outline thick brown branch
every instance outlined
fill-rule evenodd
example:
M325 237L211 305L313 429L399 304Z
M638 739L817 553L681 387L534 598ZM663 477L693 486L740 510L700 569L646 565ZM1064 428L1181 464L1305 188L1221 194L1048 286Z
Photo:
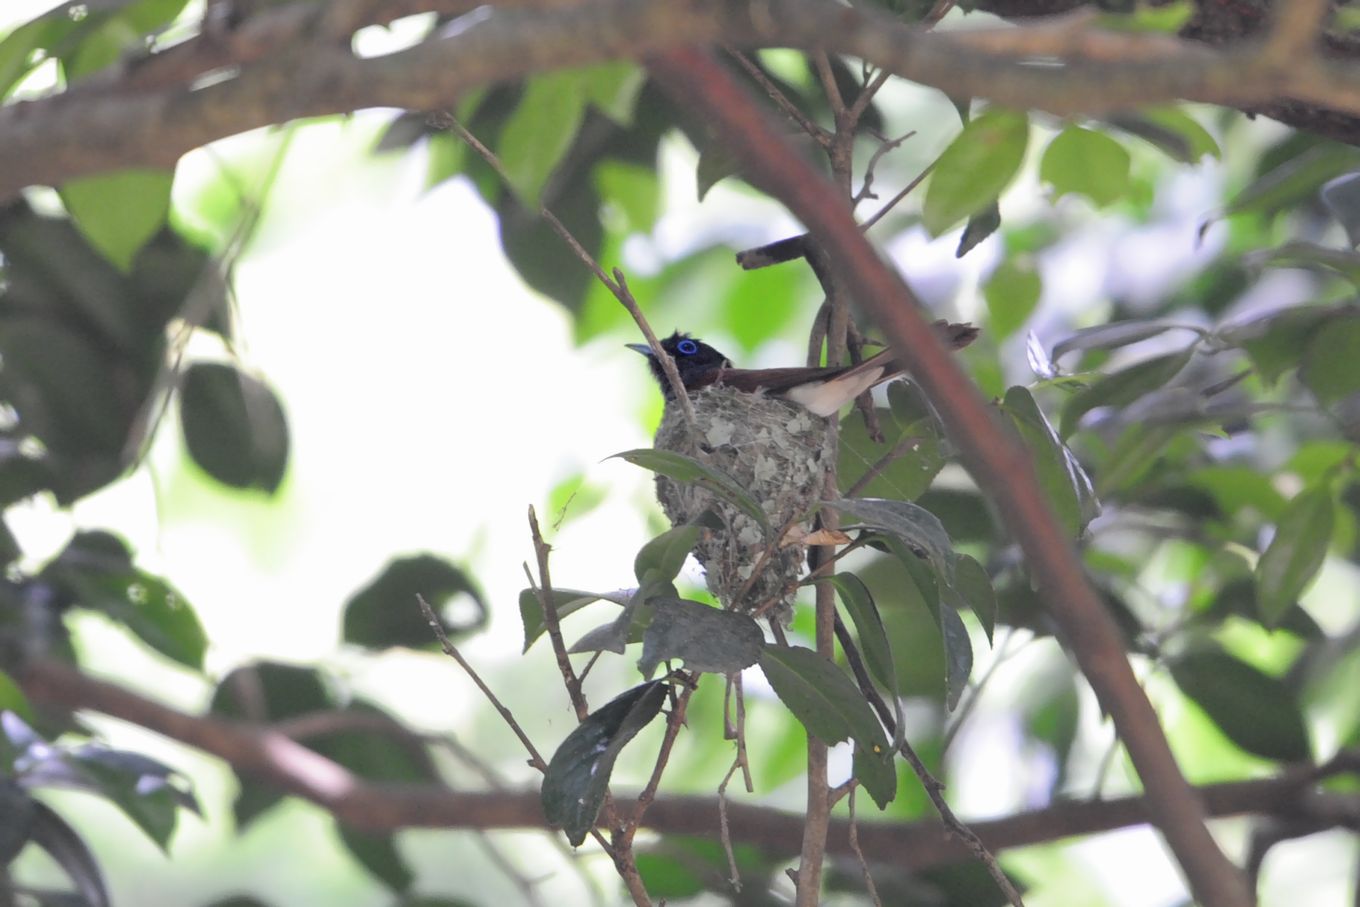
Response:
M1026 555L1028 568L1082 670L1117 729L1148 792L1155 821L1181 865L1196 899L1209 907L1245 907L1253 902L1243 877L1221 852L1205 825L1202 805L1181 773L1149 701L1130 668L1117 627L1087 581L1073 547L1048 506L1027 455L1013 436L1004 432L975 387L935 337L919 303L899 276L879 258L842 202L837 188L813 169L783 140L769 118L710 54L694 51L668 54L649 63L676 99L700 112L742 163L804 222L826 250L834 269L890 340L936 408L971 474L995 506Z
M273 730L220 718L194 716L161 705L117 685L88 677L62 663L43 661L29 664L20 675L25 694L35 703L65 709L95 711L142 727L224 759L235 769L272 782L282 791L313 801L347 824L373 830L408 828L545 829L537 791L462 792L439 786L372 784ZM972 830L993 850L1036 844L1146 823L1151 815L1146 796L1064 804L996 820L971 823ZM1313 771L1300 770L1273 778L1208 785L1196 790L1210 815L1222 817L1246 814L1271 815L1283 818L1334 821L1360 810L1360 796L1317 798ZM860 819L858 833L860 848L868 859L914 869L970 859L966 848L939 822L877 823ZM728 803L726 820L733 840L755 844L772 856L789 857L800 852L803 816L760 807ZM641 825L665 833L719 836L719 806L716 798L662 796L649 805ZM847 822L832 820L827 851L839 855L852 856ZM1348 801L1347 809L1337 808L1338 798ZM627 817L628 805L620 802L619 809Z
M1177 39L1138 40L1136 59L1104 59L1110 41L1086 29L1018 28L995 33L919 31L873 10L822 0L764 0L750 5L729 0L594 0L547 9L517 10L503 4L462 28L390 55L361 60L334 34L319 28L312 40L292 6L251 21L226 50L206 38L167 51L88 88L0 107L0 200L11 198L25 185L62 183L74 177L126 167L169 167L186 151L240 132L297 118L385 106L421 110L443 109L471 88L547 70L643 56L685 46L720 43L741 47L792 46L849 54L916 82L1020 108L1039 108L1062 114L1104 112L1173 99L1262 107L1287 101L1320 105L1335 112L1360 115L1360 66L1303 56L1285 68L1269 65L1251 44L1220 50ZM341 25L380 22L421 9L456 11L468 5L456 0L351 0L358 12L334 17ZM1034 59L1036 34L1043 39L1044 58ZM199 76L210 72L219 80L198 86Z

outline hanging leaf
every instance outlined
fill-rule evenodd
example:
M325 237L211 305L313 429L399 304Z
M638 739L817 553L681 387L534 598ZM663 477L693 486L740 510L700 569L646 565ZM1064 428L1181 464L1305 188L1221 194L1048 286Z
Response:
M180 399L181 424L190 455L201 468L219 482L239 489L259 489L271 494L277 490L284 477L288 459L289 438L287 422L278 399L265 384L230 365L219 363L197 363L189 368L184 377Z
M1071 397L1064 408L1060 422L1060 433L1063 438L1069 437L1076 428L1082 416L1097 407L1124 405L1151 391L1165 387L1189 362L1194 355L1195 347L1191 346L1181 351L1162 355L1138 363L1107 375Z
M970 217L964 229L955 252L955 258L961 258L995 232L1001 226L1001 219L999 205L995 201Z
M1360 391L1360 312L1349 316L1330 319L1322 330L1314 331L1307 343L1299 369L1299 378L1323 405L1333 404L1350 395Z
M565 71L532 77L527 83L519 102L502 129L496 149L511 186L524 205L534 211L539 207L541 194L550 177L573 144L583 121L586 106L585 87L577 72Z
M1299 493L1288 505L1278 521L1273 539L1258 561L1255 572L1256 589L1262 622L1267 626L1275 626L1287 610L1314 578L1325 560L1334 525L1334 506L1330 489L1327 485L1318 485Z
M1062 441L1027 389L1017 386L1007 390L1001 410L1011 421L1031 455L1041 488L1063 527L1071 537L1076 538L1101 510L1090 478L1076 457Z
M1055 200L1068 193L1084 195L1099 209L1123 197L1129 189L1130 155L1119 142L1104 133L1070 125L1050 141L1041 159L1039 173L1040 179L1053 187Z
M437 643L417 602L417 597L422 597L430 604L448 636L465 635L485 626L489 615L486 603L475 583L464 571L440 557L424 554L393 559L378 576L350 598L343 607L343 640L374 649L394 647L427 648ZM447 605L461 599L471 603L471 613L450 616Z
M598 600L605 600L621 606L626 605L636 593L636 589L626 589L605 593L596 593L579 590L554 588L552 592L551 605L559 618L565 617ZM521 591L519 595L519 608L524 630L524 645L522 651L526 652L545 631L544 616L538 590L530 588Z
M1023 326L1038 304L1042 291L1042 279L1034 267L1033 261L1027 257L1009 257L996 267L983 285L983 292L988 312L988 325L998 340L1005 339Z
M985 568L974 558L966 554L960 555L956 565L954 586L961 598L973 612L981 624L989 642L992 643L997 610L996 595Z
M123 170L69 181L59 189L62 201L77 227L93 247L124 274L130 273L137 253L162 228L168 213L173 172L160 170Z
M551 759L541 787L541 798L544 814L550 825L562 829L573 846L579 846L593 827L607 791L612 768L622 748L658 714L666 698L667 685L661 681L650 681L626 691L590 715L564 740Z
M914 550L922 551L938 572L945 576L951 576L956 555L948 535L938 518L924 508L911 502L870 498L842 498L825 504L856 519L861 525L890 533L900 539Z
M1029 134L1029 122L1026 113L996 108L992 108L970 121L939 157L932 171L922 211L924 225L933 236L938 236L965 219L984 210L995 202L1014 177L1023 160Z
M682 660L686 669L693 671L725 674L739 672L757 661L764 642L763 634L754 620L747 615L712 607L696 601L671 597L653 598L654 612L643 638L643 647L638 666L643 676L650 678L661 661Z
M69 877L84 899L86 907L110 907L109 896L97 862L83 840L59 815L40 801L33 801L33 817L30 829L30 841L47 852Z
M1301 710L1295 697L1282 682L1220 650L1196 650L1170 663L1172 677L1186 696L1196 703L1231 741L1244 750L1267 759L1290 762L1308 760L1311 756L1311 748Z
M770 527L765 512L750 493L729 476L689 456L673 451L650 449L636 449L616 454L606 459L619 458L679 482L695 484L709 491L755 520L768 531Z

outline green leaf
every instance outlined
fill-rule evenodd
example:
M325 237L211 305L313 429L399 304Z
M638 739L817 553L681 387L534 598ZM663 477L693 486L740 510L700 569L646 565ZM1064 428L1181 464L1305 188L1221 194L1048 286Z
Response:
M507 174L511 187L525 206L536 210L540 204L540 196L551 175L573 144L583 120L587 100L584 83L576 72L562 72L530 78L518 104L502 130L497 148L498 155Z
M660 681L650 681L626 691L588 716L561 744L552 757L542 783L541 798L544 814L550 825L561 828L573 846L579 846L593 827L606 793L613 766L622 748L658 714L666 698L667 685Z
M879 413L883 442L879 443L870 437L865 421L861 415L851 410L842 420L838 440L840 453L838 479L843 490L856 485L888 452L901 453L858 491L861 495L889 497L902 500L914 500L926 491L949 459L933 417L929 414L913 422L906 421L905 414L892 413L892 419L880 408ZM909 384L900 380L890 384L888 392L890 401L900 399L911 392L897 390Z
M1306 345L1322 324L1335 317L1345 317L1360 313L1360 309L1350 304L1333 305L1304 305L1285 307L1243 320L1227 323L1214 332L1213 339L1217 343L1244 349L1267 384L1273 384L1285 372L1299 365Z
M646 80L646 71L632 61L613 61L574 71L581 84L582 94L586 102L594 106L619 126L627 127L633 124L634 113L638 97Z
M953 586L961 598L975 614L981 624L989 642L992 643L997 611L996 595L986 570L976 559L966 554L959 556L956 566Z
M1324 143L1309 149L1285 161L1257 178L1239 192L1223 210L1224 216L1248 213L1272 214L1311 198L1324 183L1360 165L1360 151L1352 146L1335 143Z
M1311 582L1324 562L1334 523L1334 506L1330 489L1326 484L1308 488L1294 497L1276 523L1275 535L1257 563L1255 573L1257 595L1263 623L1268 626L1276 625L1285 612Z
M967 685L973 664L973 651L966 627L955 607L942 607L938 610L945 652L946 680L946 708L951 711L956 708ZM952 598L959 594L951 587L946 587L947 597Z
M843 572L818 580L830 583L836 588L856 630L856 635L870 673L890 695L892 701L896 701L898 694L897 673L883 620L868 588L860 578L852 573Z
M643 676L650 678L661 661L682 660L687 670L725 674L738 672L757 662L764 640L760 628L749 615L719 609L696 601L666 596L652 599L655 610L643 638L643 647L638 666Z
M625 607L637 590L627 589L606 593L598 593L579 590L553 588L551 598L551 605L559 618L565 617L598 600L606 600ZM544 617L538 591L528 587L520 592L518 602L524 633L524 645L522 651L526 652L545 631Z
M961 258L1000 228L1001 220L999 205L994 200L991 204L969 217L955 252L955 258Z
M1274 248L1249 254L1244 259L1254 265L1287 268L1299 268L1336 274L1344 278L1353 285L1360 286L1360 252L1350 249L1339 249L1304 241L1291 241Z
M33 801L33 819L28 840L48 853L72 881L84 900L85 907L110 907L110 900L97 861L80 836L55 812L40 801Z
M914 550L923 552L937 572L946 577L952 576L954 563L957 556L947 533L937 517L922 507L911 502L869 498L843 499L826 502L826 505L854 517L860 524L892 534Z
M415 881L415 874L396 848L393 832L372 832L341 825L337 829L345 849L366 869L395 894L407 893Z
M35 717L31 706L22 690L9 673L0 669L0 712L8 711L16 714L27 722L32 722ZM6 861L0 858L0 866L6 865Z
M1032 259L1026 256L1007 258L993 270L983 286L983 292L988 311L988 325L998 341L1009 337L1026 322L1038 303L1042 290L1042 279L1034 267Z
M442 627L449 636L467 634L485 626L490 613L480 591L467 573L442 558L431 555L417 555L393 559L379 575L347 601L343 610L343 641L375 649L394 647L426 648L437 642L417 602L417 596L423 597L441 619ZM447 604L464 595L472 606L471 613L449 617Z
M610 220L611 227L615 227L621 232L650 233L660 215L661 197L659 179L653 169L621 161L605 160L596 167L593 174L597 190L606 209L617 212L617 225Z
M1122 114L1107 118L1111 124L1154 145L1174 160L1182 163L1195 164L1205 155L1218 158L1222 155L1217 142L1195 119L1177 106L1145 108L1139 112Z
M153 235L164 225L169 209L173 172L159 170L124 170L70 181L59 189L62 201L80 231L90 243L121 272L130 274L135 256Z
M1072 396L1064 407L1060 423L1060 433L1063 438L1069 437L1077 427L1081 417L1093 409L1103 406L1120 406L1131 402L1152 391L1164 388L1189 362L1196 351L1193 345L1179 352L1165 354L1148 359L1107 375Z
M702 201L710 189L723 179L738 174L741 170L739 159L722 141L710 140L700 152L696 167L696 184L698 201Z
M1111 350L1142 341L1174 329L1185 329L1194 331L1202 336L1204 332L1192 326L1156 321L1138 321L1113 322L1079 330L1055 344L1050 356L1055 362L1068 352L1079 350Z
M1008 389L1001 408L1016 429L1031 455L1041 488L1063 527L1071 537L1076 538L1100 509L1090 478L1071 450L1064 444L1027 389L1017 386Z
M1290 762L1308 760L1312 753L1301 710L1295 697L1282 682L1220 650L1197 650L1171 662L1171 675L1186 696L1196 703L1231 741L1244 750L1267 759Z
M673 581L682 568L686 558L697 542L700 530L697 525L683 525L667 531L647 542L637 553L634 564L636 578L642 585L654 585Z
M1299 371L1299 378L1322 404L1329 405L1360 390L1360 314L1328 320L1324 329L1314 331L1305 348Z
M923 207L923 221L928 231L936 237L996 201L1018 171L1023 160L1029 132L1028 116L1021 112L992 108L970 122L945 150L934 166Z
M1113 31L1134 32L1142 33L1151 32L1175 35L1196 11L1194 5L1184 0L1175 0L1164 5L1139 4L1129 13L1104 13L1096 18L1097 27Z
M23 850L29 839L36 813L33 797L11 778L0 776L0 812L5 818L0 824L0 867L8 868L13 859Z
M201 468L219 482L239 489L259 489L271 494L277 490L286 472L289 449L288 427L282 407L273 392L262 382L230 365L218 363L197 363L190 367L184 377L180 400L181 424L190 455Z
M1106 134L1076 126L1069 126L1049 143L1040 162L1040 179L1053 187L1055 200L1068 193L1086 195L1098 209L1121 199L1129 189L1130 155L1121 144Z
M186 783L177 772L140 754L110 750L88 744L71 751L70 755L80 772L95 782L88 789L112 802L168 855L170 842L176 827L180 806L197 811L197 805L192 795L172 784L172 780L182 784Z
M745 489L729 476L689 456L673 451L650 449L635 449L614 455L608 459L619 458L680 482L695 484L713 493L755 520L766 530L770 530L768 518L759 504Z

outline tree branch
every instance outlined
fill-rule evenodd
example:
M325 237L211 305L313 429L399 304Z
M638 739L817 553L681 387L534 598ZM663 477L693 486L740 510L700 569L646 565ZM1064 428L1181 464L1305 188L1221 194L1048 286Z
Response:
M466 792L435 785L400 785L367 783L339 765L271 729L222 718L193 716L164 706L110 682L94 679L67 665L47 660L31 662L18 674L25 693L36 704L72 710L91 710L140 726L223 759L235 769L269 781L283 791L314 802L348 825L377 831L404 828L493 829L546 829L537 791ZM1315 782L1324 771L1360 771L1360 757L1315 770L1304 766L1273 778L1206 785L1195 790L1210 815L1221 817L1249 814L1334 822L1360 811L1360 796L1335 794L1318 798ZM1025 846L1146 823L1151 814L1147 796L1065 803L997 820L970 823L972 828L991 850ZM858 821L859 846L866 858L913 870L970 859L970 854L949 829L935 820L904 823L864 822ZM727 804L727 825L733 840L754 844L772 857L790 857L800 852L803 816L757 806ZM718 835L720 816L716 797L658 797L648 808L640 825L668 834ZM832 820L827 852L851 857L848 822ZM628 818L630 805L619 803L620 814Z
M828 0L766 0L750 4L724 0L592 0L568 5L503 2L474 20L400 52L361 60L334 33L310 28L298 5L285 6L247 22L237 37L195 39L50 97L14 103L0 109L0 202L32 184L58 185L78 176L127 167L170 167L185 152L220 138L287 120L384 106L420 110L442 109L472 88L557 68L640 57L686 46L721 43L738 47L793 46L851 55L918 83L1019 108L1039 108L1059 114L1100 113L1179 98L1248 108L1291 103L1318 104L1338 114L1360 115L1360 65L1305 55L1277 67L1250 41L1221 50L1170 37L1131 38L1082 27L1056 30L1048 23L998 30L935 33L916 29L869 8L850 8ZM348 29L426 10L456 13L474 5L466 0L350 0L332 20ZM1036 39L1043 46L1043 66L1035 61ZM1137 53L1113 54L1117 47L1135 47Z
M1202 806L1179 769L1153 709L1129 665L1117 627L1088 583L1074 550L1044 498L1029 458L1014 436L1004 432L974 386L932 332L913 293L867 242L833 186L787 145L762 110L709 54L690 50L652 59L649 64L678 102L699 110L744 166L797 215L826 248L832 266L886 335L936 408L976 483L996 506L1012 537L1022 546L1032 577L1105 711L1109 712L1148 792L1154 820L1176 856L1198 901L1210 907L1246 907L1253 902L1241 873L1228 861L1206 828Z

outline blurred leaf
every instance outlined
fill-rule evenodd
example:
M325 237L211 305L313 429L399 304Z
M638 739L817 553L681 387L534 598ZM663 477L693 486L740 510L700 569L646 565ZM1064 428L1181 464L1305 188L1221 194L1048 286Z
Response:
M464 635L486 626L489 611L480 591L465 572L442 558L426 554L393 559L377 577L347 601L343 611L343 640L374 649L393 647L425 648L437 642L417 602L417 596L423 597L441 619L444 630L450 636ZM473 606L473 614L449 618L447 605L458 596L466 596Z
M197 802L187 790L187 783L178 772L141 754L111 750L98 746L88 745L71 750L69 754L82 772L92 780L93 784L80 786L111 801L168 855L170 841L176 828L180 807L197 812Z
M126 274L131 272L134 258L143 246L164 225L169 209L173 172L158 170L123 170L70 181L62 185L60 192L63 203L76 225L89 242L117 268Z
M191 669L202 670L207 644L206 634L194 610L181 593L165 580L135 568L126 546L112 534L98 531L77 532L61 553L42 570L41 577L58 588L78 606L103 613L112 620L121 624L156 651Z
M1360 390L1360 312L1349 316L1330 319L1323 330L1315 331L1307 343L1299 370L1299 378L1323 405L1329 405Z
M180 398L181 423L186 444L193 459L204 471L223 484L242 489L259 489L273 495L283 480L288 463L289 437L287 421L277 397L264 383L230 365L219 363L195 363L184 375Z
M646 77L646 71L632 61L623 60L604 63L574 71L574 75L579 79L584 100L594 106L610 119L621 126L632 126L635 107Z
M1000 341L1010 336L1026 322L1038 303L1042 292L1042 279L1034 268L1033 261L1027 257L1012 257L1004 260L993 270L983 286L983 292L988 312L988 325Z
M1331 180L1322 186L1320 194L1323 202L1342 225L1353 248L1360 245L1360 173L1352 171Z
M1274 538L1258 560L1255 572L1256 587L1262 622L1268 626L1275 626L1286 611L1313 580L1325 559L1333 528L1334 512L1331 491L1327 485L1318 485L1300 492L1288 505L1277 522Z
M10 778L0 777L0 831L0 869L8 873L7 868L28 842L36 816L35 802L31 796Z
M636 853L636 865L648 894L659 901L671 902L696 896L708 890L720 893L730 890L727 856L721 843L716 839L684 835L668 835ZM753 890L760 890L758 878L771 874L772 861L764 857L755 846L733 841L733 853L744 887Z
M1040 379L1051 380L1059 376L1059 371L1056 365L1049 356L1043 344L1039 339L1037 334L1032 330L1027 333L1026 340L1026 360L1032 372Z
M566 738L553 755L542 783L541 798L544 814L549 824L562 829L573 846L579 846L593 827L607 790L614 763L621 749L657 715L666 699L667 684L660 681L649 681L624 692L590 715Z
M1337 274L1347 280L1353 285L1360 286L1360 253L1352 249L1338 249L1305 241L1290 241L1272 249L1264 249L1246 256L1244 260L1257 267L1300 268Z
M340 825L338 831L344 847L360 864L394 893L399 894L407 892L415 881L415 874L397 850L393 832L372 832Z
M1170 667L1173 678L1184 694L1197 704L1230 740L1247 752L1272 760L1291 762L1310 759L1311 750L1301 711L1292 693L1278 680L1220 650L1198 650L1172 661Z
M701 149L696 167L696 177L697 199L702 202L710 189L724 178L738 174L740 170L740 162L736 155L721 141L711 140Z
M1222 156L1217 142L1197 121L1177 106L1144 108L1137 112L1122 113L1108 118L1109 123L1152 144L1174 160L1182 163L1195 164L1206 155L1216 158Z
M973 653L970 638L960 616L954 607L939 607L939 616L945 652L946 682L946 708L951 711L956 708L967 685L973 664Z
M1041 488L1064 529L1074 538L1079 536L1091 519L1099 513L1100 505L1089 477L1075 456L1060 439L1027 389L1017 386L1007 390L1002 406L1003 413L1009 418L1032 457Z
M1320 326L1335 317L1347 317L1360 312L1360 307L1344 303L1335 305L1304 305L1285 307L1225 324L1215 331L1213 337L1217 343L1244 349L1267 384L1272 384L1285 372L1297 366L1301 361L1306 344Z
M1130 156L1121 144L1106 134L1077 126L1069 126L1051 140L1042 157L1039 171L1040 179L1053 187L1055 201L1068 193L1086 195L1099 209L1124 197L1129 187Z
M1237 194L1224 210L1225 216L1247 213L1272 214L1312 197L1324 183L1360 165L1360 152L1352 146L1325 142L1285 161L1256 179Z
M12 712L25 721L30 723L35 719L32 707L22 689L15 681L11 675L4 670L0 670L0 712ZM0 767L0 775L4 774L2 765Z
M502 130L496 150L513 189L526 207L537 209L544 186L572 145L582 124L587 101L586 88L578 72L564 71L534 77L528 80L518 104Z
M1195 12L1195 6L1185 0L1176 0L1159 6L1140 4L1135 6L1131 13L1102 13L1096 20L1099 28L1114 31L1146 33L1151 32L1173 35L1178 33Z
M661 661L682 660L686 669L692 671L727 674L741 671L758 660L764 639L760 627L747 615L712 607L696 601L669 597L657 597L652 600L655 609L643 639L643 650L637 666L644 677L650 678Z
M646 543L637 553L634 564L635 575L641 585L652 585L673 581L682 568L686 558L697 542L700 529L695 525L687 524L670 529Z
M1105 350L1120 348L1161 334L1174 329L1197 330L1191 326L1158 321L1140 321L1113 322L1079 330L1055 344L1051 356L1053 360L1058 360L1069 351L1098 349Z
M672 451L652 449L635 449L613 455L610 459L619 458L679 482L695 484L714 494L752 518L766 530L770 530L768 519L760 505L747 490L726 474L684 454Z
M596 167L593 174L597 191L604 205L617 211L620 222L619 227L623 232L650 233L660 215L661 195L659 179L655 171L642 166L622 162L605 160Z
M1215 626L1232 614L1260 624L1262 612L1257 598L1256 586L1251 576L1226 581L1203 613L1203 618ZM1298 602L1289 604L1273 628L1286 631L1302 639L1323 641L1327 634Z
M863 750L864 756L856 760L856 777L881 807L895 796L896 773L882 773L877 763L891 756L888 739L861 692L833 662L813 650L801 647L766 645L760 657L761 668L777 696L809 733L829 745L854 738L857 754Z
M565 617L598 600L605 600L621 606L627 606L637 589L626 589L605 593L597 593L578 590L553 588L551 599L552 605L559 618ZM542 608L537 590L528 587L519 593L519 608L524 630L525 641L522 651L527 652L532 645L546 630Z
M93 855L79 835L55 812L40 801L32 801L33 818L30 830L30 840L49 854L68 876L87 903L87 907L110 907L111 902L99 867Z
M931 175L922 211L924 224L932 236L939 236L962 220L982 211L996 200L1011 181L1022 163L1029 133L1028 117L1023 113L993 107L969 122L937 160Z
M1060 433L1063 438L1070 436L1085 414L1098 407L1125 405L1152 391L1165 387L1189 362L1196 351L1193 345L1183 350L1154 357L1106 375L1067 400L1060 422Z
M1001 226L1001 218L998 204L994 199L991 204L970 216L966 224L955 252L955 258L961 258L995 232Z

